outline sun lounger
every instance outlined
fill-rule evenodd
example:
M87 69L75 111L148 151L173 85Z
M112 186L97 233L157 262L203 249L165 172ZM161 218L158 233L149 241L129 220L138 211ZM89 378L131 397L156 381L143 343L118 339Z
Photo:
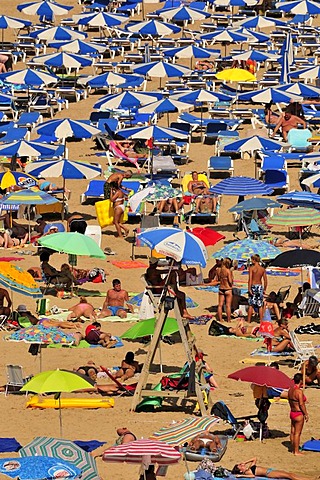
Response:
M210 452L207 448L205 453L204 454L199 451L194 451L190 449L188 447L184 450L184 455L186 459L186 460L191 461L201 462L203 459L207 459L212 461L213 462L219 462L223 456L226 451L228 443L228 437L225 435L216 435L219 437L220 441L222 447L215 452Z
M137 385L137 383L130 385L125 385L121 383L118 379L114 377L108 369L102 366L100 366L100 368L110 379L117 386L119 390L118 392L115 392L115 394L119 394L120 396L124 395L131 396L133 395Z

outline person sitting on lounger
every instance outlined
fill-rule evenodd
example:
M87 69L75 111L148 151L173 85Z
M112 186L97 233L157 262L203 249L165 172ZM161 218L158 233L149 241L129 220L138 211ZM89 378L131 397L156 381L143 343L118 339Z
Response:
M198 435L191 440L189 444L189 449L197 452L201 450L202 448L206 448L209 452L216 453L219 449L223 448L222 447L219 436L204 432L199 435Z
M85 317L91 321L96 319L96 315L95 314L93 305L87 302L86 298L82 297L80 297L80 301L74 306L69 308L70 313L71 312L67 318L67 320L76 319L80 319L81 317Z
M145 158L145 154L141 154L137 153L134 149L134 143L128 140L124 140L122 141L117 141L115 142L118 148L123 154L129 158Z
M67 271L62 272L57 270L49 264L49 260L50 256L47 251L43 251L40 255L40 260L41 262L40 267L43 275L45 279L50 280L50 282L56 285L59 284L65 284L66 288L70 289L74 280L72 274Z
M285 112L283 116L280 117L278 122L274 129L273 133L271 136L272 139L276 134L281 127L281 131L282 135L284 141L287 142L288 138L288 134L290 130L298 128L299 125L302 125L305 130L307 126L306 121L288 112Z
M139 363L135 360L134 359L134 354L132 351L128 351L124 359L121 363L121 366L115 375L115 378L120 379L121 383L133 377L136 373L140 372L140 368Z
M91 345L100 345L106 348L110 348L115 345L117 341L110 333L102 332L100 323L95 321L85 329L85 340Z
M184 203L182 199L180 202L177 198L169 198L159 201L157 205L157 209L158 213L178 213Z

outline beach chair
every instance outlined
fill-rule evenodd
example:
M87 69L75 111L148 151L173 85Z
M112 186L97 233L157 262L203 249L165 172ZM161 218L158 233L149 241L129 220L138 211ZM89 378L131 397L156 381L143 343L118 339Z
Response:
M315 348L312 343L312 341L300 341L294 331L290 331L289 333L292 345L293 345L295 351L296 357L294 365L294 367L298 365L298 367L300 367L304 361L308 360L310 356L316 356L316 353Z
M262 174L268 170L287 170L287 164L286 160L283 156L279 155L273 155L267 156L263 155L263 157L260 168L259 169L259 178L260 178L264 175Z
M28 140L29 134L29 133L28 129L24 127L25 128L12 128L8 129L5 135L1 138L1 142L8 143L10 143L26 139Z
M320 290L316 289L310 289L305 291L304 296L299 306L298 307L298 317L302 317L309 316L316 318L320 317L319 316L320 308L320 304L313 294L310 293L314 293Z
M290 145L290 152L294 151L295 152L309 152L312 146L310 142L308 141L312 136L312 132L308 129L291 129L288 133L288 142Z
M146 244L140 240L137 239L137 234L140 233L146 229L151 228L155 228L160 226L160 221L159 216L150 215L146 215L144 213L141 217L141 222L139 227L133 230L134 236L132 246L132 250L131 257L133 261L135 258L135 248L141 246L145 246Z
M233 435L232 439L235 439L240 432L241 432L248 421L252 420L256 420L259 422L257 415L251 415L247 416L235 417L227 406L223 401L217 401L212 407L211 411L211 415L213 415L220 418L231 425L233 431ZM260 421L260 437L262 432L261 433L262 425Z
M101 227L98 225L87 225L85 233L85 235L91 238L96 242L99 247L101 247L102 234Z
M90 123L95 126L97 126L99 121L100 120L105 119L109 119L110 117L110 112L104 112L101 111L97 112L91 112L89 119L90 119Z
M111 140L109 144L109 149L107 153L107 155L110 166L114 166L118 165L119 161L132 164L139 170L139 166L138 162L141 161L143 162L142 168L148 159L147 158L139 159L135 158L131 158L124 154L120 149L114 140ZM112 165L112 158L116 159L116 161L115 165Z
M119 391L114 393L116 394L114 395L125 396L123 395L129 396L133 396L137 385L137 383L130 385L125 385L121 383L118 379L114 377L108 369L102 366L100 366L100 368L112 381L117 387L118 385Z
M289 176L287 171L285 170L272 170L270 169L265 172L264 177L264 183L269 186L275 190L281 190L288 191L289 189Z
M0 330L6 331L7 330L6 325L7 319L8 321L8 316L6 315L0 315Z
M23 112L20 117L16 123L18 127L25 127L31 129L31 130L37 126L35 125L37 125L43 121L43 119L42 115L38 112Z
M23 366L19 365L8 364L6 367L7 375L7 382L5 390L5 397L10 393L18 393L23 386L34 376L32 375L24 377L23 370ZM26 397L28 393L26 390Z
M211 142L215 143L214 142L218 139L220 132L227 131L228 127L227 123L221 122L211 122L206 125L206 129L204 137L204 143Z
M218 177L223 176L233 176L234 172L233 159L229 156L222 156L224 157L216 156L211 156L208 161L208 173L209 179L212 175L212 177L217 178L215 175L217 173L219 174Z

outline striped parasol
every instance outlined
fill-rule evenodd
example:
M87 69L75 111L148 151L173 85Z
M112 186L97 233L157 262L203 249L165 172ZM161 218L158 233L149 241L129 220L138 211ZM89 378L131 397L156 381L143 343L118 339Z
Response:
M160 440L170 445L182 445L190 440L195 436L210 430L213 425L219 422L219 420L217 417L209 416L204 416L200 418L187 418L174 424L167 427L162 427L159 431L154 433L149 439L156 440Z
M129 463L142 464L147 462L148 464L169 465L178 463L181 457L181 454L171 446L164 442L147 439L140 439L124 444L112 447L104 452L102 457L104 461L108 462L117 463L125 462Z
M0 284L14 291L22 294L28 296L35 298L42 298L42 294L37 284L31 275L26 271L17 266L10 263L0 261Z
M282 225L290 227L297 227L308 226L320 224L320 212L316 209L312 208L300 207L296 207L294 208L289 208L285 210L281 210L275 215L268 220L268 224L273 225Z

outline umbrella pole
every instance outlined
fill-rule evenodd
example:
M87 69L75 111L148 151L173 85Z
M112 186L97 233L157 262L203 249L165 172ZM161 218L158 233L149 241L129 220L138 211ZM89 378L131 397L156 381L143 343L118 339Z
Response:
M30 216L30 205L27 206L28 223L28 238L30 244L31 242L31 233Z
M62 422L62 418L61 401L61 394L59 394L59 418L60 432L60 436L62 439L63 435Z
M167 112L167 125L169 129L169 112Z
M202 106L202 102L201 105L201 110L200 108L201 116L201 143L203 140L203 115Z
M161 339L159 342L159 350L160 366L160 372L163 373L162 355L161 344Z
M64 221L65 213L65 185L66 181L64 177L63 180L63 207L61 217L62 221Z
M306 382L306 365L304 361L303 363L302 371L303 379L303 391L305 390Z

